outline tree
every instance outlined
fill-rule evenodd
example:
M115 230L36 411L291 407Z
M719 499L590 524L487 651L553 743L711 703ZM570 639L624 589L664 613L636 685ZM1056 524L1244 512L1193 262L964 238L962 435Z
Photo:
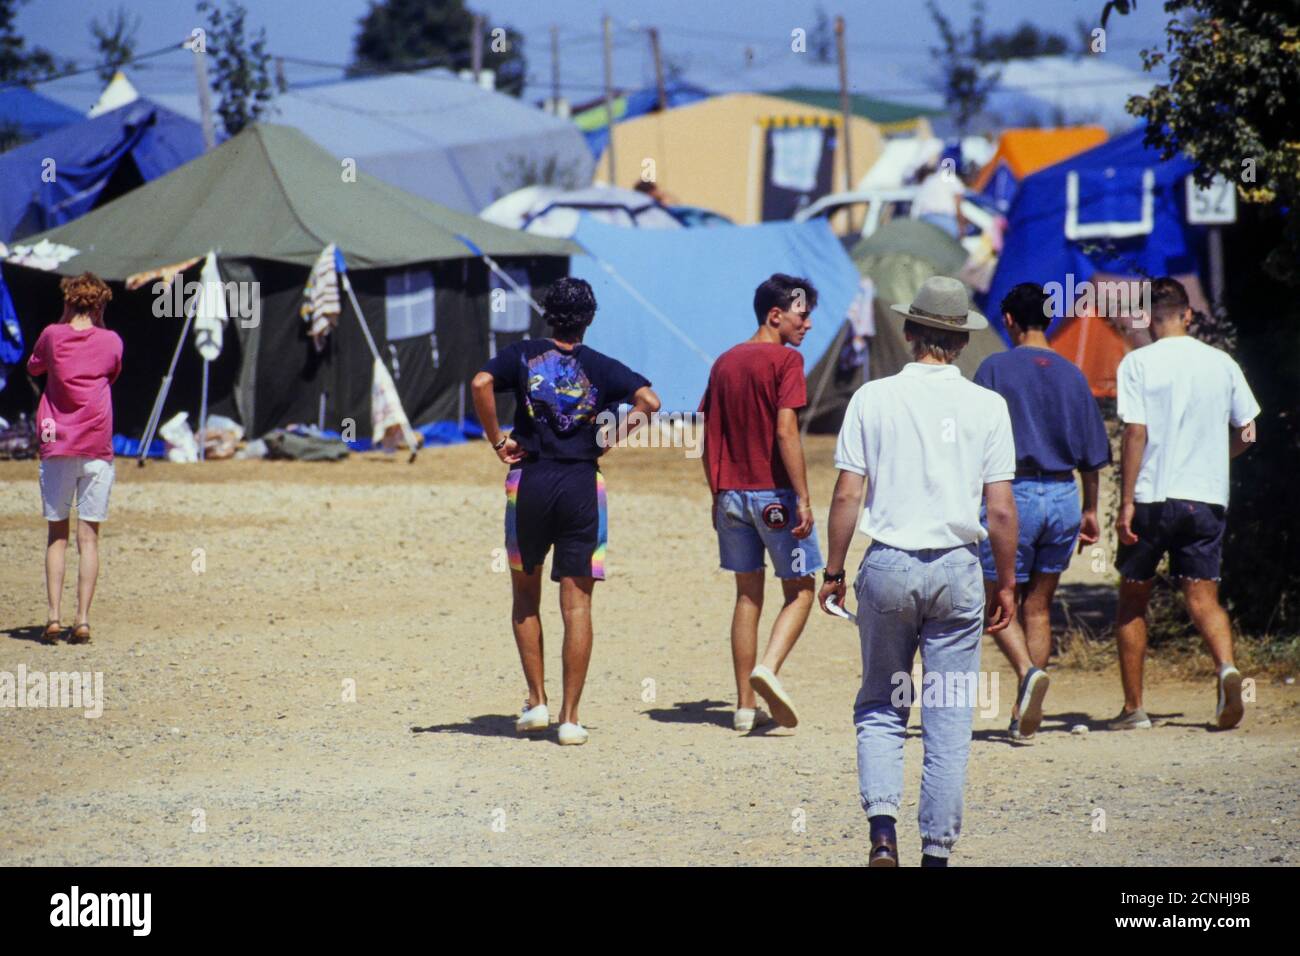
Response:
M1268 4L1250 0L1169 0L1164 5L1167 14L1185 16L1167 23L1165 51L1150 49L1142 51L1145 70L1168 67L1168 81L1156 85L1148 95L1130 98L1128 112L1147 121L1146 141L1168 155L1181 151L1198 163L1197 180L1204 186L1216 172L1235 184L1242 200L1273 205L1276 210L1294 210L1300 201L1300 27L1300 4L1293 0ZM1300 218L1292 213L1284 218L1283 243L1269 252L1264 266L1270 274L1290 284L1300 284ZM1114 10L1126 14L1133 0L1125 0ZM1103 18L1114 6L1108 3Z
M467 69L472 66L473 14L466 8L464 0L380 0L372 3L368 12L359 22L360 29L354 40L353 64L348 71L352 74L443 67L454 70ZM482 67L495 71L497 89L517 96L522 93L526 77L526 63L523 37L510 27L495 26L484 16Z
M140 23L139 16L132 17L126 7L118 7L102 23L99 19L92 20L90 28L100 59L97 74L102 82L108 83L120 67L134 56L136 45L136 36Z
M60 61L47 50L41 47L28 47L24 38L17 33L15 22L19 6L28 0L0 0L0 83L11 83L16 82L29 85L37 79L62 69L73 67L72 61Z
M1000 80L1000 70L987 68L981 60L980 53L985 47L984 19L985 5L983 0L975 0L970 27L963 33L959 33L937 7L935 0L927 0L927 7L940 34L942 46L931 48L932 55L942 64L937 85L944 97L959 132L964 134L971 120L983 110L990 94Z
M1069 49L1068 40L1062 35L1043 30L1026 21L1022 23L1012 31L988 34L979 41L979 45L974 51L976 58L985 63L1041 56L1065 54Z
M835 49L836 43L833 24L824 8L819 3L815 10L816 21L808 36L809 51L814 61L821 64L828 64L836 61Z
M1147 121L1146 142L1168 157L1179 151L1197 162L1196 178L1205 184L1216 172L1235 184L1240 198L1239 219L1226 236L1227 310L1239 334L1238 357L1264 410L1258 426L1259 445L1233 463L1230 515L1223 542L1223 594L1238 625L1256 634L1295 635L1300 629L1300 568L1293 558L1300 543L1300 510L1284 504L1293 497L1295 462L1300 458L1300 308L1295 291L1300 282L1300 120L1300 3L1295 0L1168 0L1165 50L1143 50L1145 69L1167 68L1168 78L1145 95L1129 99L1128 112ZM1102 10L1102 26L1111 13L1128 14L1137 0L1110 0Z
M71 69L74 64L70 61L59 61L46 49L39 47L28 47L24 38L18 34L15 23L19 6L28 0L0 0L0 85L17 83L30 86L36 80L63 69ZM16 123L0 123L0 152L21 144L27 138Z
M200 0L196 5L198 12L208 14L205 42L214 67L210 82L218 98L217 110L227 135L233 136L266 113L273 95L269 55L266 49L266 36L264 27L250 36L246 26L247 10L236 0L225 10L218 0Z

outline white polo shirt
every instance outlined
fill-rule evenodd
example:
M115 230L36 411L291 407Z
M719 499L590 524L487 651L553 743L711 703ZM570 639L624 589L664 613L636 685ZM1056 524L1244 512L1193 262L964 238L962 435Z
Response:
M1014 479L1016 465L1014 439L1006 402L1000 394L967 381L956 366L909 363L896 375L866 383L852 397L837 441L835 467L867 477L867 498L859 529L876 541L904 550L945 549L976 543L988 536L979 519L984 484Z
M1226 353L1187 334L1161 338L1126 355L1120 363L1117 376L1117 410L1122 422L1146 425L1147 440L1135 488L1135 501L1145 503L1160 502L1172 498L1227 506L1229 494L1229 425L1240 428L1256 418L1261 410L1237 363Z

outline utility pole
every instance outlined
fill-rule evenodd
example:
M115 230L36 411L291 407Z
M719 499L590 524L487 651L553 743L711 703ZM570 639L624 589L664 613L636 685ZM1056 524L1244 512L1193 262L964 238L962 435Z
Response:
M654 66L658 99L658 108L661 112L667 110L667 103L660 43L659 29L651 26L648 30Z
M212 113L210 89L206 60L206 50L196 44L196 41L190 40L191 48L194 58L199 106L202 130L205 146L205 151L211 150L215 144L215 137Z
M473 17L472 32L472 52L471 69L475 85L479 85L481 81L481 75L483 54L482 45L483 18L481 14L474 13Z
M847 66L845 44L845 28L843 16L836 16L835 29L839 74L841 112L842 118L842 151L844 163L845 183L843 188L847 191L853 189L850 132L851 111L847 77Z
M560 101L561 97L560 63L559 56L559 30L558 25L553 24L550 29L551 45L552 110L553 114L557 116L561 115Z
M612 20L606 14L603 19L604 47L604 81L606 114L609 136L607 149L609 182L611 186L617 186L614 135L613 90L612 45Z

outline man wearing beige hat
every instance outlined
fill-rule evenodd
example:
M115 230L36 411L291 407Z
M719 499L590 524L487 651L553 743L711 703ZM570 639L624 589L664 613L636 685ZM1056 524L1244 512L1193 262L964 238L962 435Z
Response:
M924 866L945 866L960 832L965 777L985 616L985 599L978 545L986 535L979 518L984 498L998 584L987 621L989 631L1001 631L1015 612L1016 515L1011 484L1016 472L1015 449L1007 404L1000 395L964 379L954 363L972 331L988 327L985 318L971 309L965 285L953 278L933 277L923 283L911 305L897 305L914 360L895 375L866 383L852 397L839 435L835 459L839 473L829 517L829 553L819 602L842 605L846 590L845 562L865 490L866 500L859 528L872 539L854 584L864 677L854 706L861 801L871 824L870 866L898 866L895 824L902 801L904 739L915 688L910 677L915 653L920 649L923 670L922 727L924 758L918 817Z

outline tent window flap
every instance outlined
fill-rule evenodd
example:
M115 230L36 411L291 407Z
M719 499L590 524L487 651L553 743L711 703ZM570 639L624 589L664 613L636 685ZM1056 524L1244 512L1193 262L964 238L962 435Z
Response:
M1140 188L1132 198L1140 204L1137 219L1121 218L1116 206L1122 204L1112 190L1102 187L1088 190L1082 203L1080 197L1080 174L1072 169L1067 175L1065 236L1072 241L1098 238L1121 239L1151 234L1154 224L1154 196L1155 178L1152 169L1143 170ZM1092 207L1106 218L1094 221L1080 221L1080 205ZM1103 174L1108 178L1115 175L1111 170Z
M531 307L527 298L514 290L507 282L495 273L490 274L490 330L496 333L511 333L528 332L531 322ZM529 276L526 268L512 267L502 267L504 271L525 294L531 294Z
M391 341L433 334L435 327L435 307L434 286L432 272L425 270L407 270L390 274L385 277L385 310L387 338Z

